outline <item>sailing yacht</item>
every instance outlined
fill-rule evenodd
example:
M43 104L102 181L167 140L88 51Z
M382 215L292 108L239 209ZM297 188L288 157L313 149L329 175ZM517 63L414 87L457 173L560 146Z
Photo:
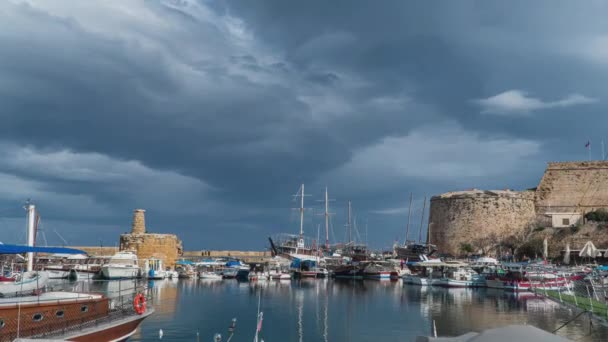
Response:
M300 197L300 227L299 235L293 235L283 234L273 239L269 238L270 243L273 256L278 256L286 258L292 261L291 270L295 277L322 277L326 276L328 272L324 269L319 268L323 258L318 244L314 240L312 241L304 237L304 206L305 188L303 183L294 197Z
M414 262L429 261L431 255L437 251L436 246L431 244L429 240L431 223L427 227L427 239L426 243L422 243L422 229L424 217L424 211L426 204L426 197L425 199L423 208L418 242L409 239L410 224L413 195L410 193L410 197L408 213L408 218L406 230L405 241L403 245L394 244L393 248L394 254L397 259L406 260L409 262Z

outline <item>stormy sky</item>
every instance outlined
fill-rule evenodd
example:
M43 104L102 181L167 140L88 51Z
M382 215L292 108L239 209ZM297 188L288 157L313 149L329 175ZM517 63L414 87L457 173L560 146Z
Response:
M522 189L536 186L548 161L588 159L585 143L591 141L591 158L600 160L602 138L608 141L606 87L608 73L608 1L442 1L250 1L174 0L126 1L10 0L0 2L0 242L24 242L25 213L22 204L29 198L37 205L42 219L40 240L52 245L116 245L120 233L129 231L133 208L145 208L148 231L178 233L187 249L264 249L269 234L299 231L293 196L302 182L306 184L306 233L316 238L324 186L328 186L333 209L331 241L344 240L347 200L351 200L360 238L381 249L404 237L409 193L414 193L412 237L417 238L423 197L463 188Z

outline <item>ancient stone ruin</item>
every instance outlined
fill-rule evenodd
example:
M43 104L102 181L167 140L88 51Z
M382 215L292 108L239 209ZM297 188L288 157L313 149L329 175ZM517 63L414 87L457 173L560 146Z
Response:
M549 163L540 183L536 189L526 191L496 190L492 191L472 190L446 193L431 198L429 221L431 243L436 244L441 252L460 256L463 244L473 244L476 249L483 246L484 242L490 245L520 236L535 226L562 228L570 227L580 224L587 212L601 208L608 208L608 161L594 161L590 162L555 162Z
M134 251L141 261L152 257L161 259L166 267L174 267L177 260L183 253L182 241L174 234L167 234L147 233L145 223L145 210L141 209L135 209L133 215L132 229L130 234L120 234L120 250Z

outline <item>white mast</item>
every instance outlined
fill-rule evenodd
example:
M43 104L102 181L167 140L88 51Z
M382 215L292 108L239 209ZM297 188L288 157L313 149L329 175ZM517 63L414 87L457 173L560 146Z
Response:
M410 197L408 213L408 220L406 230L405 241L404 245L408 245L407 244L409 237L410 220L411 216L411 211L413 198L413 194L411 193L410 192Z
M325 191L325 229L326 237L325 244L326 250L329 250L329 241L328 237L329 227L329 221L328 202L328 190L326 186Z
M301 187L301 197L300 218L300 231L298 244L298 248L304 248L303 230L304 222L304 184L302 184Z
M425 195L424 199L422 211L421 218L421 220L419 232L419 236L418 243L421 243L422 236L422 232L424 217L426 202L426 197Z
M348 201L348 236L349 240L348 243L350 244L352 241L352 237L351 212L351 201Z
M27 246L34 247L35 235L35 205L28 203L26 209L28 214L27 219ZM34 252L27 252L27 270L28 272L33 270Z

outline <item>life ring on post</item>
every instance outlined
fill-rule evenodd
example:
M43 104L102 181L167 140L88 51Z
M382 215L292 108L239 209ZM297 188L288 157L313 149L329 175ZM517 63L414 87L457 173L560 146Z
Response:
M135 296L133 304L135 312L140 315L142 315L146 310L146 301L145 296L141 293L140 293Z

